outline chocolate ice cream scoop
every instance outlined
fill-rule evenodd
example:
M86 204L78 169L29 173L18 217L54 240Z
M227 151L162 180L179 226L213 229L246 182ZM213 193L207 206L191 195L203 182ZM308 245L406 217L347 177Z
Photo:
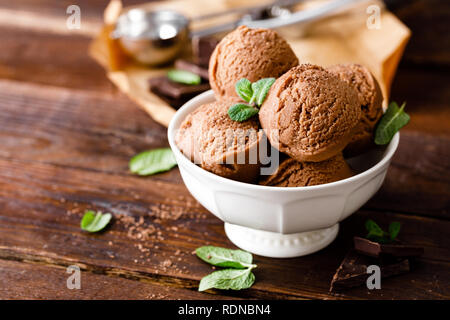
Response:
M361 115L361 110L356 91L334 74L327 71L321 67L309 64L304 64L293 68L277 79L271 88L259 112L259 118L262 126L272 146L287 154L296 160L302 162L306 161L317 162L326 160L340 153L352 138Z
M180 149L186 156L206 170L227 178L244 182L255 182L259 174L259 170L260 166L258 156L257 148L263 132L259 132L259 125L256 117L243 122L237 122L230 119L227 113L228 108L237 101L223 100L203 105L186 117L175 137L175 141Z
M318 185L333 182L347 178L353 175L351 170L343 158L342 154L338 154L330 159L320 162L299 162L291 158L283 159L276 171L271 176L261 176L260 183L261 185L282 187L296 187Z
M342 64L329 67L327 70L337 75L343 80L356 89L362 112L361 118L356 131L347 147L343 150L346 156L355 156L364 152L374 146L373 137L374 128L381 117L383 113L382 105L383 97L380 87L376 79L366 67L358 64Z
M209 74L210 84L216 96L216 97L237 96L235 90L235 83L241 79L246 78L253 82L263 78L272 77L277 78L294 66L298 65L298 60L288 43L273 30L265 29L251 29L245 26L241 26L223 38L216 47L210 59L209 68Z

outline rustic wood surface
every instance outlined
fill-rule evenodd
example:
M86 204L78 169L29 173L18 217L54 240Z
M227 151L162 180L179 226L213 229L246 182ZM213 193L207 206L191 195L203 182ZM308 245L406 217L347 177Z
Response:
M101 24L102 13L107 1L76 1L82 10L82 20L89 28L73 34L65 28L65 10L73 1L0 0L0 18L0 23L0 299L228 299L252 298L280 299L450 299L450 293L450 93L450 44L448 31L449 1L388 1L389 7L414 31L393 85L392 100L407 101L412 123L402 130L401 142L383 186L376 196L357 213L344 221L338 239L324 250L306 257L280 260L256 256L256 282L252 289L236 292L197 293L198 280L211 271L211 267L198 260L192 253L196 247L207 244L232 247L223 230L223 223L205 210L192 198L183 184L178 169L148 178L133 177L128 171L128 159L139 151L167 145L166 129L152 120L108 81L103 71L87 54L90 37ZM412 272L382 281L382 290L352 289L339 294L330 294L328 290L331 278L351 244L352 235L364 233L363 224L368 217L386 225L393 220L402 222L401 240L425 247L425 254L413 264ZM100 234L87 234L78 227L85 208L111 212L114 216L113 224ZM78 265L82 271L82 290L66 289L68 265Z

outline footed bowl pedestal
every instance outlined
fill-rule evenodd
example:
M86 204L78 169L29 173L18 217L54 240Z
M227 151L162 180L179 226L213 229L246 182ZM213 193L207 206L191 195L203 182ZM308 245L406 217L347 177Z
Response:
M334 241L339 231L339 224L336 224L331 227L317 230L291 234L283 234L259 230L231 224L225 222L225 231L227 236L236 246L244 250L263 256L277 258L287 258L303 256L316 252L324 248Z

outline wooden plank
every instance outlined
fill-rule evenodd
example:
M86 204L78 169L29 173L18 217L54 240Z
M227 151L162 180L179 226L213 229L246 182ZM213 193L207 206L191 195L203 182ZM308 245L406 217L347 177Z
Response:
M108 92L116 92L115 88L106 77L105 72L88 54L88 49L91 39L87 37L78 35L64 35L14 28L0 27L0 42L2 46L0 53L0 78L39 83L71 88L81 88L85 90L94 90Z
M166 129L155 122L142 111L121 94L114 95L72 90L43 86L29 85L18 82L0 81L0 133L2 144L0 155L7 157L15 157L37 161L84 168L91 170L100 170L127 174L127 163L131 156L143 150L167 145Z
M412 30L412 36L405 52L404 58L405 62L416 64L426 64L430 65L435 64L450 65L450 35L448 32L448 21L450 17L450 3L445 0L417 0L409 1L387 0L386 3L389 9L395 14Z
M448 219L450 218L450 138L443 136L432 136L404 130L401 134L399 147L394 157L383 185L377 195L367 204L366 208L423 214Z
M33 12L47 16L62 17L67 17L66 12L67 7L73 4L79 5L82 15L82 19L93 20L97 20L101 21L103 18L103 12L110 0L77 0L75 4L73 1L67 0L16 0L14 1L0 0L0 7L13 11L22 12ZM121 0L125 4L139 3L139 1L133 0Z
M450 110L449 106L450 94L450 73L444 68L427 68L423 67L409 68L404 67L398 70L392 89L391 100L400 103L407 101L406 110L411 117L411 121L402 131L411 131L422 132L428 135L439 136L450 136Z
M158 277L166 283L191 288L196 287L199 279L211 271L210 267L199 261L192 253L195 248L206 244L233 247L224 234L222 222L199 207L187 193L183 185L128 176L117 176L106 173L59 167L52 165L0 159L0 256L4 258L33 260L56 264L77 262L98 273L110 272L146 278ZM397 288L387 284L383 293L384 297L439 297L448 295L449 286L444 286L450 263L449 240L445 235L450 223L434 219L411 217L407 215L393 215L374 212L362 214L362 218L354 217L345 222L339 240L323 251L303 258L280 260L257 257L256 262L260 267L255 271L258 281L253 289L239 294L250 298L290 296L305 298L329 298L327 291L332 275L351 243L351 236L361 232L364 219L370 216L381 223L395 219L404 223L403 238L408 242L425 246L425 255L418 273L407 275L426 287L435 273L442 274L444 278L437 283L443 288L429 295L412 289L400 292ZM116 218L111 227L102 234L89 235L79 230L79 223L82 213L87 208L112 212ZM128 224L122 216L132 216L138 222L141 216L146 230L150 230L150 234L139 239L130 236L134 224ZM348 294L345 298L370 297L381 296L357 291L356 295ZM430 269L436 270L431 273L425 272Z
M192 290L171 287L158 285L154 283L126 279L121 277L109 276L81 271L81 289L67 289L67 278L71 275L66 272L65 266L59 266L31 263L25 263L16 261L0 259L0 299L4 300L9 299L45 299L57 300L61 299L68 300L72 299L81 300L101 299L126 300L132 299L153 300L168 299L172 300L179 299L187 300L196 299L230 299L226 296L205 294Z
M80 35L90 37L95 37L100 32L103 23L101 19L89 20L82 14L81 17L79 27L73 28L69 28L67 24L69 22L73 19L74 9L76 8L70 8L70 14L65 15L65 11L60 11L58 15L54 16L47 13L19 10L21 11L0 7L0 25L12 29L32 30L34 32L41 32L53 34L74 35Z

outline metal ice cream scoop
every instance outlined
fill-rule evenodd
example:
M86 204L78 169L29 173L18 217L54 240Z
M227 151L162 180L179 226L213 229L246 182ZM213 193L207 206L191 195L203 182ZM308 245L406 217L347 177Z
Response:
M291 13L290 8L302 0L284 0L276 1L272 4L258 7L233 9L225 12L221 12L190 19L179 13L169 10L150 11L137 8L129 10L121 15L118 19L115 30L110 34L114 38L119 39L121 45L125 52L141 63L152 65L159 65L172 61L187 44L190 38L208 36L232 30L241 25L246 25L251 28L277 28L310 21L350 9L356 4L360 4L367 0L335 0L323 5L309 9ZM226 15L232 13L243 13L240 18L231 22L196 31L189 31L190 22ZM261 15L267 17L264 19L255 19Z

